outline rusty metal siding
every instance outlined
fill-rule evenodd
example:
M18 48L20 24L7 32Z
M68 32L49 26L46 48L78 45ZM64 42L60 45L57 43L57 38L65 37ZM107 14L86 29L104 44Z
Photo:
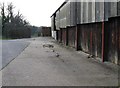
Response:
M90 34L91 29L89 28L88 30L87 27L88 29L88 25L86 24L82 24L78 26L78 33L79 31L78 35L79 33L78 37L79 41L78 39L78 48L83 51L87 53L90 53L90 37L91 39ZM90 28L90 24L89 26Z
M42 36L51 36L51 27L42 27L41 33L42 31Z
M96 23L96 28L95 26L96 34L94 37L96 37L95 42L96 40L97 46L96 45L97 48L97 52L96 50L97 54L96 56L100 57L101 59L102 55L102 23ZM93 42L94 42L94 41L93 40Z
M109 39L109 44L108 48L109 46L108 50L109 48L108 52L109 50L108 57L108 61L118 64L120 64L119 59L119 50L120 52L119 43L119 37L120 33L119 35L120 28L119 24L120 20L119 22L120 18L120 17L116 18L118 17L114 18L110 18L109 21L109 28L110 32Z
M60 42L62 42L62 31L61 30L57 30L57 36L58 42L62 43Z
M67 45L67 29L65 28L60 29L62 30L62 43L65 45Z
M91 28L90 35L90 51L89 51L91 55L93 55L97 57L100 57L101 59L102 53L102 23L92 23L94 24L90 24L90 30Z
M92 55L96 56L97 57L101 57L102 47L102 25L101 24L103 23L92 23L88 24L82 24L78 26L78 33L79 31L78 35L79 33L78 37L79 41L78 39L78 48L83 51Z
M89 44L88 46L89 41L88 43L89 38L88 40L89 36L88 38L89 34L89 29L87 29L87 25L85 24L84 23L81 27L82 31L81 29L81 47L84 52L89 52L88 49Z
M76 33L76 29L75 31L76 27L68 27L68 45L71 47L75 48L75 38L76 34L75 36Z

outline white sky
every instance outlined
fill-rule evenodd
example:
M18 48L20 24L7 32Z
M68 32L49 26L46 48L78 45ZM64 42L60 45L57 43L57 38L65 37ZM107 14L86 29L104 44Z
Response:
M15 11L18 11L19 10L25 18L26 19L30 22L31 25L40 26L49 26L51 25L51 21L50 17L55 11L65 0L0 0L0 2L3 2L8 3L12 2L15 7Z

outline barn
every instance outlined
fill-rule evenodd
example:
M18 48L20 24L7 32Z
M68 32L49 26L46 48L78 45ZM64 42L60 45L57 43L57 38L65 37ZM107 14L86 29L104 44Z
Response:
M117 64L120 64L120 21L120 0L114 0L110 2L109 0L67 0L52 14L51 19L51 23L52 35L54 35L56 40L62 43L66 46L72 47L73 48L77 50L80 50L89 54L95 57L96 58L100 58L102 62L107 61Z

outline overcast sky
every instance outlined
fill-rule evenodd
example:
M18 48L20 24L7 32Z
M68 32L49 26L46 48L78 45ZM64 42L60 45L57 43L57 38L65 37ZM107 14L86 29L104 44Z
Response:
M51 25L51 21L50 17L55 11L65 0L0 0L0 2L3 2L8 3L12 2L15 7L16 7L15 10L16 11L18 11L19 10L23 15L30 23L31 25L40 26L49 26Z

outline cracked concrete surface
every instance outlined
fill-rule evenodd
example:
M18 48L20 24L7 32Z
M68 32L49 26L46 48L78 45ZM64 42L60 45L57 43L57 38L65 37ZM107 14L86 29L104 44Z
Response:
M31 41L30 45L15 59L5 68L2 71L2 85L5 86L118 86L118 73L117 66L113 64L112 65L108 65L105 63L103 63L93 59L88 59L86 54L85 53L72 50L66 48L57 44L52 38L44 37L39 37L41 38L37 38L33 41ZM42 46L46 44L49 44L54 46L53 48L45 47Z

